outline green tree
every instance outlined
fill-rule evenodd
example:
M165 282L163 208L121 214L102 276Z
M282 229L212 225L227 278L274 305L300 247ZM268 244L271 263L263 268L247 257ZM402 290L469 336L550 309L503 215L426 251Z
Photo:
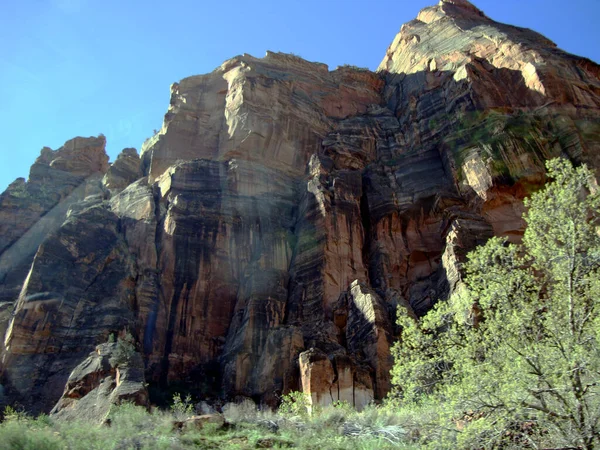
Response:
M135 346L135 341L132 335L128 332L126 332L123 337L119 336L114 350L109 360L110 364L114 367L121 367L129 365L136 351ZM114 342L114 336L110 334L109 338L109 342L111 342L111 335Z
M600 446L600 238L599 234L600 198L592 173L584 166L575 169L564 159L548 161L548 174L553 181L526 201L528 211L525 216L527 228L521 245L513 245L500 238L493 238L469 255L464 285L446 302L441 302L418 323L407 317L398 318L403 331L401 340L394 348L395 365L392 374L395 398L406 405L432 401L439 402L438 421L430 437L443 445L465 447L535 447L549 444L591 449Z

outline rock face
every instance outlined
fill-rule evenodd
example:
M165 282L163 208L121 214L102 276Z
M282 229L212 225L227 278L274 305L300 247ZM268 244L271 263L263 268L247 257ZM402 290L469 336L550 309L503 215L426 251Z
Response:
M40 155L31 169L28 182L21 178L12 183L0 197L0 303L13 301L18 294L36 251L50 230L56 230L65 219L69 207L89 196L100 192L99 181L108 168L108 158L104 149L106 142L104 136L94 138L75 138L68 141L60 149L53 151L47 147L43 148Z
M115 361L118 343L106 343L100 345L72 371L66 383L64 393L51 412L58 418L71 421L84 419L95 422L103 423L106 419L110 410L111 406L126 401L131 401L137 404L146 405L149 400L144 381L144 364L141 355L137 352L127 356L127 360L120 364Z
M127 331L135 337L140 360L135 373L122 374L130 382L126 391L143 404L146 400L137 382L160 386L182 382L203 398L245 396L273 406L289 390L305 390L313 406L344 400L360 408L389 391L390 348L396 338L395 311L417 317L448 297L460 282L466 253L495 234L519 241L524 229L522 199L545 182L544 160L559 155L600 170L600 67L591 61L562 52L551 42L533 31L496 23L466 0L443 0L401 28L376 73L348 66L333 70L294 56L270 52L262 59L244 55L230 59L210 74L187 78L171 86L171 101L161 130L143 144L140 156L128 148L108 167L103 138L75 139L56 152L44 149L27 182L17 179L0 198L0 331L6 330L0 366L5 398L38 411L53 411L63 415L123 397L115 373L100 350L110 334Z
M135 280L133 263L124 238L119 234L118 217L101 204L97 204L69 217L57 231L50 234L38 249L13 311L5 337L2 364L4 385L23 406L45 410L53 406L63 389L72 369L82 361L98 343L105 342L111 332L133 326L135 318L133 314Z
M121 191L129 185L143 176L141 168L141 161L135 148L125 148L118 156L116 161L109 167L107 172L103 179L103 185L113 195Z

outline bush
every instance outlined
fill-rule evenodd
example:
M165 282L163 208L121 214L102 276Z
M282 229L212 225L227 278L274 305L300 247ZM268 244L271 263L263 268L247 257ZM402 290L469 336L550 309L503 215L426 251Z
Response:
M371 408L368 418L361 418L363 414L357 412L347 404L341 403L316 410L311 416L301 420L296 416L279 416L271 411L260 411L249 401L238 404L228 404L224 410L227 420L236 424L222 429L215 424L207 424L201 428L177 427L177 413L190 410L191 401L180 400L173 403L183 405L182 409L174 408L179 412L159 411L149 413L145 408L127 403L112 408L109 414L108 426L83 422L71 422L55 421L45 415L34 419L23 414L9 411L8 420L0 425L0 448L10 450L32 449L51 450L57 449L84 450L148 449L227 448L287 448L292 447L300 449L367 449L410 448L393 427L378 425L392 423L391 419L380 419L389 413L385 408ZM264 426L268 421L276 427ZM356 424L361 425L357 432Z
M175 393L173 396L173 402L170 407L171 411L177 419L184 419L193 415L195 411L190 393L186 395L185 399L182 400L180 393Z
M311 414L312 410L309 396L303 392L297 391L293 391L282 396L282 400L279 409L280 413L285 416L290 416L307 417Z
M115 349L109 360L110 363L113 367L126 366L130 363L132 358L136 351L135 346L135 341L132 335L128 331L124 336L117 339L117 344ZM110 341L110 335L109 337L109 343Z
M223 414L226 420L231 423L255 423L259 418L259 413L256 404L251 400L247 399L240 403L227 403L223 408Z
M551 445L591 449L600 445L600 322L600 196L592 174L585 166L575 169L566 160L548 161L549 176L555 180L524 203L529 209L525 216L528 226L521 245L513 245L500 238L493 238L469 255L464 286L455 293L448 302L441 302L419 322L405 316L398 319L402 329L402 340L393 350L396 361L392 374L399 404L418 405L433 399L438 402L438 436L431 435L429 444L434 447L445 446L495 448Z
M0 424L0 448L6 449L25 450L59 450L64 448L59 437L54 434L50 429L42 428L38 428L34 427L35 421L28 422L23 420L17 421L11 420Z
M24 413L16 410L11 407L6 407L3 413L3 422L0 426L0 447L4 449L35 450L53 450L62 448L60 438L55 435L49 427L50 423L47 416L43 415L37 420L30 417Z
M370 70L369 69L365 67L360 67L355 65L345 64L341 65L343 66L339 66L339 68L355 70L355 71L366 72L370 72Z

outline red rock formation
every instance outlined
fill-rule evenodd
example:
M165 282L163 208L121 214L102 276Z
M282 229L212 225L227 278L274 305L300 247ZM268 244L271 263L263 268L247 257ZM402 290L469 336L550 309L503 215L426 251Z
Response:
M68 141L59 149L54 151L47 147L42 148L40 155L31 169L28 182L21 178L14 181L0 197L0 283L0 302L13 300L17 295L37 249L50 230L56 230L64 220L70 206L82 200L87 196L101 192L98 181L108 169L108 158L104 150L106 139L102 136L95 138L75 138Z
M73 370L66 383L63 395L54 407L52 413L58 418L70 421L84 419L104 424L112 406L126 401L130 401L143 405L148 405L148 396L144 381L144 365L141 355L137 352L127 356L127 361L121 361L118 365L114 359L118 344L114 343L108 343L100 345L84 360Z
M160 131L143 145L140 157L129 148L108 168L103 139L75 139L56 152L43 150L27 183L18 179L0 198L0 323L7 330L0 368L8 399L21 401L38 394L43 401L29 407L49 410L71 379L80 379L82 360L109 335L127 328L135 335L149 383L185 382L204 396L245 396L273 405L288 391L302 388L316 405L342 400L361 407L389 390L390 349L395 337L395 313L420 316L459 286L465 254L494 234L519 240L524 228L522 198L545 182L544 160L559 155L600 168L600 69L594 62L562 52L552 42L532 31L495 22L465 0L443 0L401 28L376 72L347 67L335 70L289 55L268 52L263 59L245 55L228 60L211 74L190 77L172 85L170 105ZM82 195L75 188L91 176ZM15 254L31 255L16 265Z

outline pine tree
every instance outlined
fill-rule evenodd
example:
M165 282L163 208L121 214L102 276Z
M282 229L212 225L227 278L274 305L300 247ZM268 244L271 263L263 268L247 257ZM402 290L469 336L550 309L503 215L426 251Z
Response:
M396 362L392 373L395 397L406 404L435 400L439 405L439 438L445 440L445 445L495 447L536 447L540 445L569 446L591 449L600 445L600 233L600 199L592 172L584 166L574 169L568 161L559 159L548 162L548 174L553 181L526 201L528 211L525 216L527 228L521 245L509 244L502 238L493 238L469 255L464 286L447 302L441 302L419 322L400 316L399 323L403 329L401 340L393 350Z

